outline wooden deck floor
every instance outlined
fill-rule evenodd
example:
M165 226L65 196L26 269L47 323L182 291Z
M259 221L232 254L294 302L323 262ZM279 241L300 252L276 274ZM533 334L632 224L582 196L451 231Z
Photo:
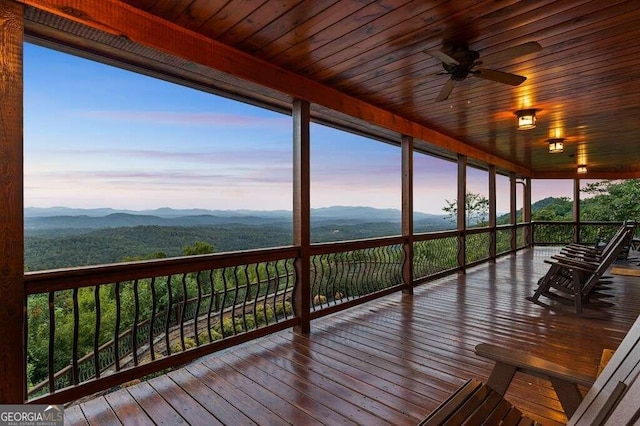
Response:
M537 279L547 270L543 261L553 250L538 248L500 259L495 265L484 265L468 270L466 275L456 275L417 287L413 297L396 294L313 322L310 336L302 336L286 331L206 357L188 366L142 383L108 394L66 409L66 424L175 424L214 425L285 424L304 425L321 424L414 425L470 377L486 380L493 364L473 354L473 347L480 342L490 342L512 348L525 349L585 373L595 375L603 348L616 348L640 312L640 278L617 276L612 290L614 307L606 309L611 315L606 319L579 318L566 311L549 310L524 299L533 293ZM509 400L531 416L547 424L566 422L550 383L522 375L514 381L507 395Z

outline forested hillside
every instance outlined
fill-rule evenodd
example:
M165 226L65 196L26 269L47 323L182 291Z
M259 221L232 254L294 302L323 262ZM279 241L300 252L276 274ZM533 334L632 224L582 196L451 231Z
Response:
M223 252L291 245L293 240L292 233L291 212L235 211L180 210L162 209L140 212L99 209L86 210L57 207L49 209L25 209L25 267L30 271L121 262L126 260L181 256L185 247L199 241L211 245L216 252ZM401 234L400 211L395 209L376 209L368 207L333 207L312 210L312 242L342 241ZM442 215L430 215L415 212L415 232L426 232L452 228L453 224Z
M213 245L216 252L223 252L290 245L293 241L291 227L237 225L235 226L213 227L142 226L110 228L87 231L70 235L52 231L42 234L28 235L25 242L25 262L28 271L110 263L136 258L155 257L170 257L182 255L184 247L200 241ZM392 235L396 235L400 232L396 223L380 222L376 223L349 225L323 225L312 229L313 242L338 241ZM68 233L73 230L64 230Z
M292 243L291 212L279 211L268 212L242 211L181 210L163 209L142 212L120 211L108 209L81 210L56 207L51 209L25 209L25 264L28 271L119 262L128 259L181 256L185 247L200 241L211 245L216 252L222 252L288 245ZM376 209L368 207L333 207L312 210L312 242L340 241L395 235L400 235L400 212L396 209ZM588 185L581 203L581 219L604 221L640 220L640 180L621 181L603 181ZM532 220L572 221L572 201L565 197L559 198L549 197L532 204ZM421 233L455 228L455 224L444 215L429 215L417 212L414 216L414 232ZM499 225L509 223L510 214L505 214L496 219ZM523 212L517 211L518 222Z

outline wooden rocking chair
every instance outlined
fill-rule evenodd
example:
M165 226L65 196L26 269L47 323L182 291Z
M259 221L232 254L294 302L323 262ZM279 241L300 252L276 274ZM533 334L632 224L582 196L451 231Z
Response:
M575 305L575 312L580 315L583 313L583 307L589 305L593 307L598 306L611 306L607 302L599 301L594 303L591 299L604 296L595 292L604 274L611 265L615 261L625 245L629 244L635 231L635 223L624 224L621 232L617 233L597 257L591 257L566 253L554 256L545 262L551 265L546 274L539 280L538 287L533 296L527 299L537 303L541 296L566 304Z

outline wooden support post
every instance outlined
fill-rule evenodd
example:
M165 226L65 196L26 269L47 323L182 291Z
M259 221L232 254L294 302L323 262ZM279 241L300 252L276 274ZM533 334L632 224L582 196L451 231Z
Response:
M413 237L413 138L409 136L403 136L401 141L402 157L402 228L404 259L402 270L403 283L404 285L403 293L408 294L413 294L413 246L414 242Z
M580 237L581 230L580 221L580 179L574 179L573 198L573 215L574 229L573 242L579 244L581 240Z
M525 246L529 247L533 244L532 235L532 212L531 207L532 203L531 196L531 179L526 177L524 181L523 208L523 221L528 224L525 229L524 240Z
M2 377L0 381L0 404L20 404L24 402L26 394L25 372L24 309L25 300L24 279L23 171L23 27L23 6L8 0L0 0L0 233L2 237L0 244L0 369Z
M294 331L305 334L310 332L311 287L310 282L310 133L309 129L310 117L310 105L308 101L297 99L293 103L293 220L293 233L294 245L300 247L300 254L295 261L296 283L293 296L294 311L299 320L299 324L295 327Z
M512 226L511 233L511 239L510 244L512 253L515 253L517 248L517 230L515 225L517 224L517 209L516 198L517 194L516 181L516 177L515 173L511 172L509 176L510 180L510 222Z
M496 167L489 164L488 171L489 205L489 220L490 234L489 257L492 262L495 262L496 258L496 246L497 242L496 221L497 212L496 179Z
M458 261L458 266L461 267L464 273L466 266L466 187L467 157L463 155L459 154L457 158L458 170L457 195L457 228L459 232L458 241L458 253L457 257Z

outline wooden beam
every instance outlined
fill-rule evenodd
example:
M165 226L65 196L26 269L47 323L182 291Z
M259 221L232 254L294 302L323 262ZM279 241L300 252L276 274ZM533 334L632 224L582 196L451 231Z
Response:
M516 180L516 175L512 171L509 175L510 183L510 222L512 226L511 233L511 251L515 253L517 248L517 232L515 226L517 222L517 208L516 197L517 193Z
M325 107L446 149L527 176L531 174L528 168L486 152L432 129L333 89L240 51L117 0L16 0L22 3L58 16L182 58L241 78Z
M403 293L408 294L413 294L413 190L413 138L409 136L403 136L401 141L402 169L402 235L404 238L403 248L404 252L404 261L402 271L403 282L405 286Z
M310 333L311 290L310 279L310 137L310 105L308 101L297 99L293 103L293 239L294 245L300 246L300 256L295 259L296 283L293 296L294 313L299 317L299 324L295 327L295 331L301 333Z
M534 179L609 179L613 180L634 179L640 179L640 171L630 171L626 172L616 171L590 171L586 174L578 174L573 170L569 172L534 172L528 176Z
M466 215L466 193L467 157L463 155L459 154L457 163L458 167L457 174L458 178L457 185L457 228L459 232L458 243L458 266L462 268L463 272L466 265Z
M581 212L580 205L580 179L573 179L573 214L574 230L574 234L573 239L574 243L580 243L580 234L581 230L580 223L580 216Z
M530 222L532 213L531 208L531 178L525 178L523 188L524 193L523 194L523 222Z
M532 216L531 182L532 182L530 178L525 178L524 181L523 208L523 222L528 223L524 237L526 246L532 246L532 230L533 228L531 224Z
M0 210L0 299L0 369L2 377L0 381L0 404L20 404L24 402L26 392L25 375L24 305L25 301L24 280L24 234L23 211L23 24L23 6L8 0L0 0Z
M491 261L495 262L496 258L496 254L497 234L496 229L497 207L496 182L496 167L492 165L489 165L488 170L488 179L489 201L489 227L491 228L490 235L489 257Z

